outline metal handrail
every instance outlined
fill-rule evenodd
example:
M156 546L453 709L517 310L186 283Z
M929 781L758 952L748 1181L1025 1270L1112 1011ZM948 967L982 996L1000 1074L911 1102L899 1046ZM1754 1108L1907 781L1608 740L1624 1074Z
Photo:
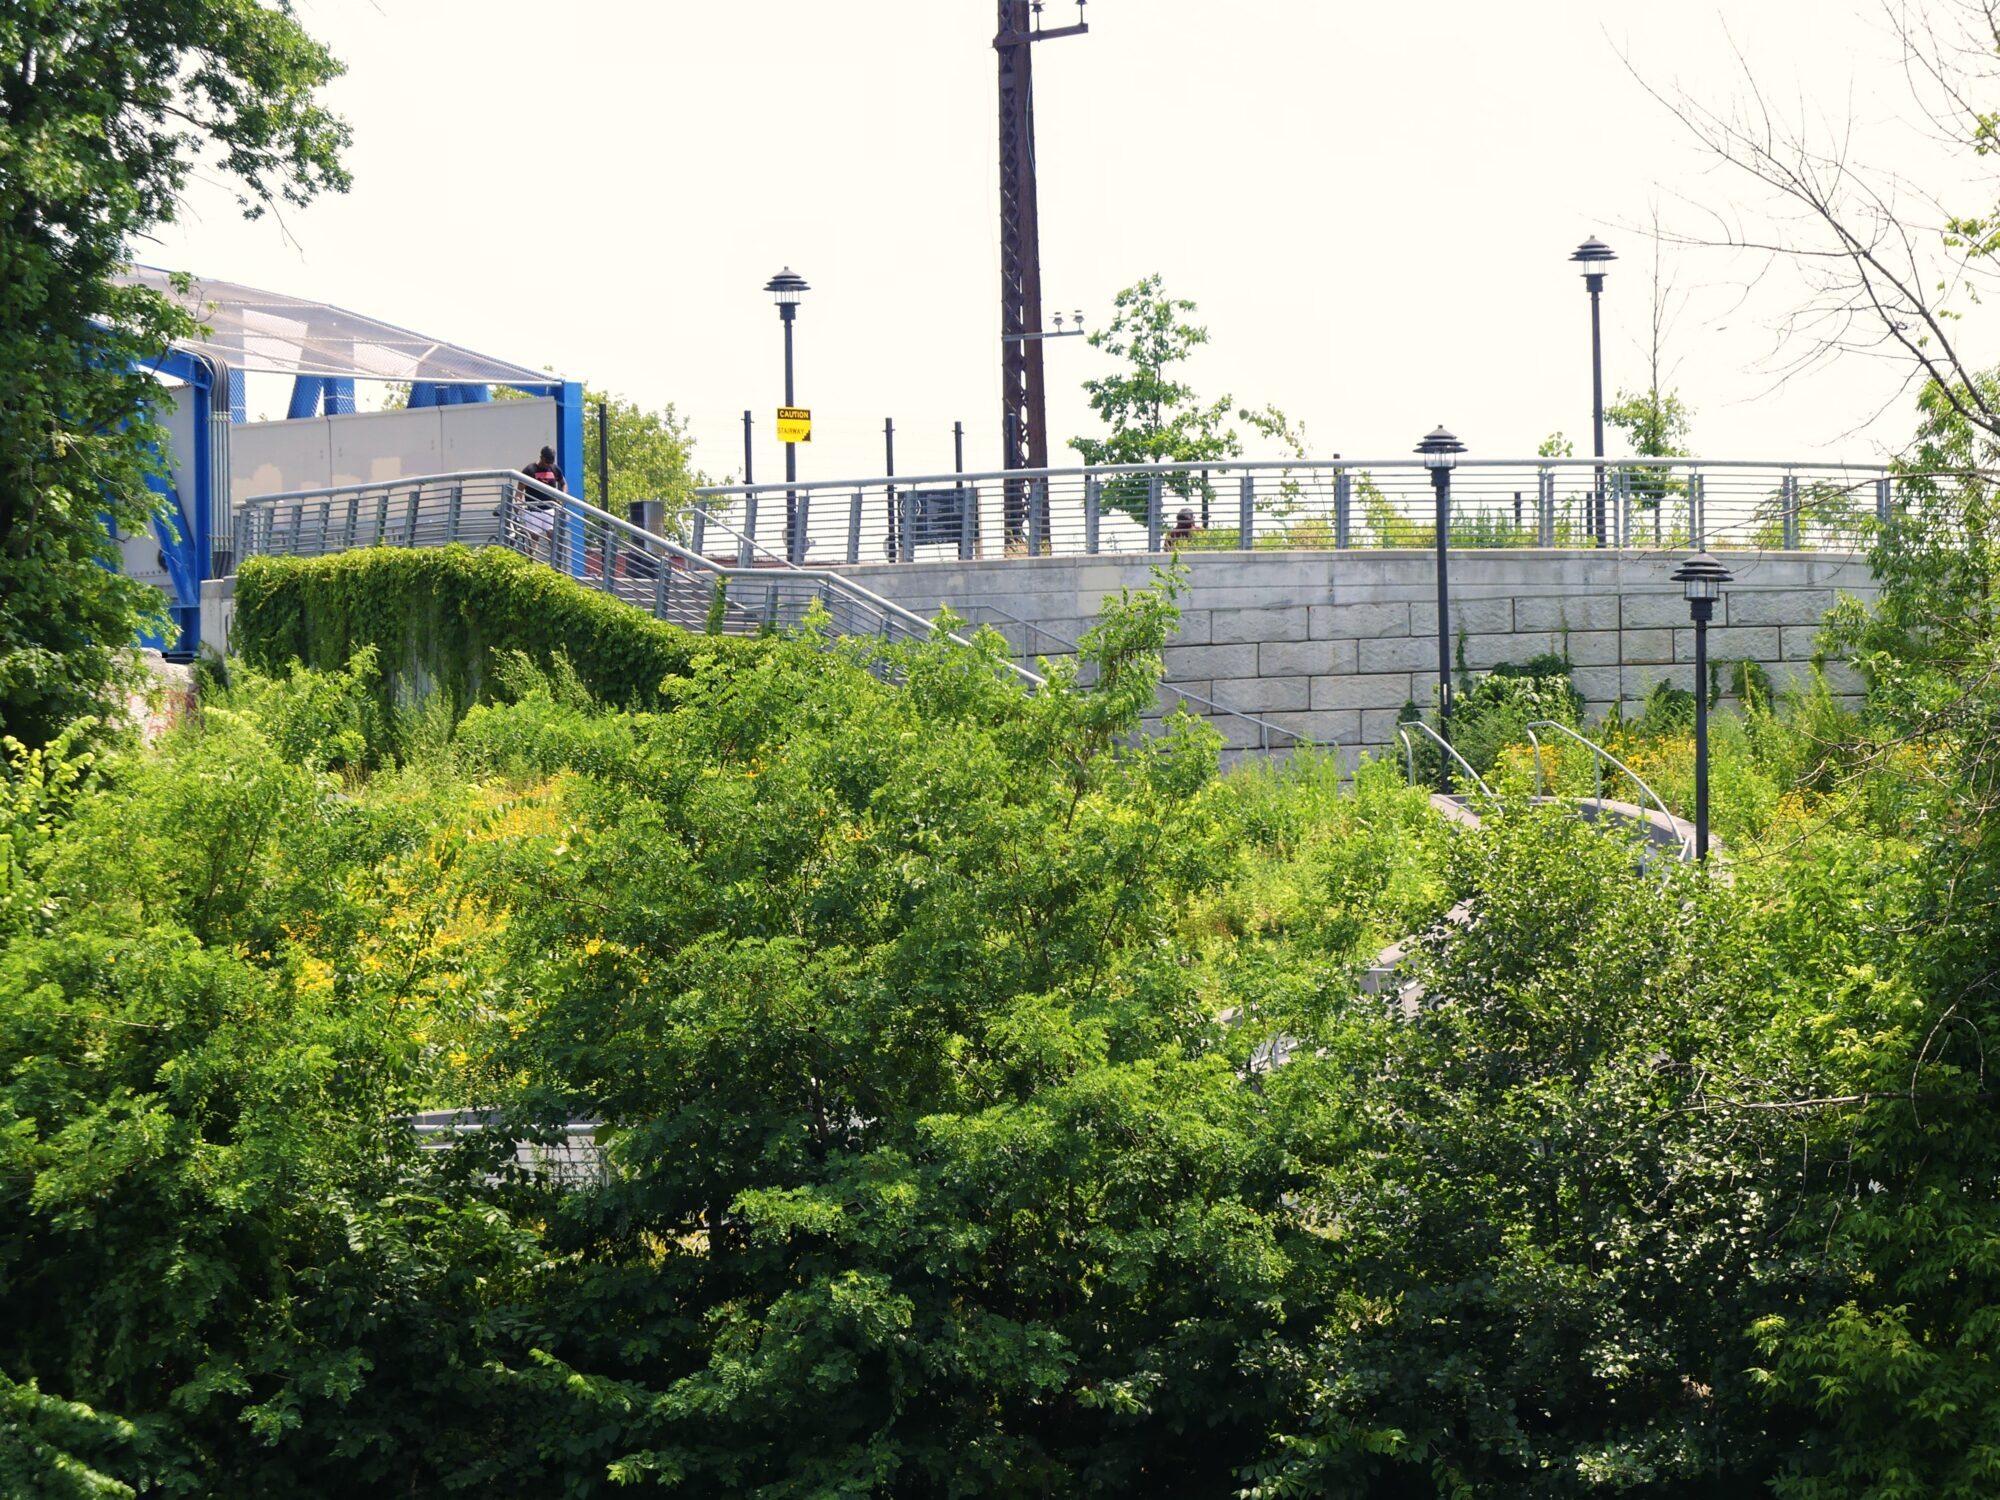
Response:
M277 506L403 492L420 495L426 487L463 488L472 481L492 481L502 485L498 509L503 533L517 493L531 495L644 551L679 559L685 568L725 580L748 577L767 582L773 570L724 566L672 540L647 531L592 504L509 468L459 471L252 496L241 504L242 512L272 512ZM933 623L836 572L792 568L787 577L819 585L823 596L832 593L900 624L907 633L926 639L934 633ZM1002 663L1010 673L1031 687L1044 686L1044 678L1009 661ZM946 632L948 640L972 650L973 643L955 632ZM346 550L329 537L322 540L322 551ZM245 527L246 538L255 539L258 528Z
M892 484L901 487L1046 479L1207 473L1219 475L1251 471L1353 472L1423 468L1422 460L1406 454L1383 459L1299 458L1256 460L1163 461L1148 463L1064 466L986 471L864 476L827 480L768 481L749 485L711 485L693 491L697 497L735 496L793 491L841 491ZM1583 471L1656 468L1776 470L1801 469L1848 472L1871 477L1910 479L1933 477L1964 477L1984 470L1957 469L1929 474L1899 471L1887 463L1826 460L1770 460L1649 457L1564 458L1536 456L1457 459L1455 469L1536 468Z
M1543 795L1544 781L1540 739L1533 733L1538 728L1553 729L1584 746L1593 756L1594 800L1601 805L1604 800L1603 791L1602 764L1607 761L1632 781L1666 820L1681 848L1683 860L1692 858L1693 849L1690 835L1683 831L1684 823L1672 814L1664 802L1645 780L1606 749L1559 721L1539 720L1529 722L1524 726L1530 740L1534 756L1537 797Z
M1427 736L1443 749L1465 772L1486 798L1497 801L1497 796L1457 750L1436 730L1421 720L1401 721L1396 727L1405 751L1407 780L1409 785L1416 786L1413 745L1410 734L1413 729Z
M1152 554L1181 549L1232 551L1431 547L1433 519L1430 474L1415 458L1292 458L1082 466L706 485L694 492L701 527L713 523L738 540L744 560L774 552L757 544L776 516L758 521L759 498L787 495L786 557L854 567L881 543L891 564L1069 555ZM1711 547L1854 552L1897 510L1927 504L1919 477L1881 464L1691 458L1558 459L1537 457L1462 460L1452 497L1450 542L1459 547L1650 550ZM1179 521L1176 508L1199 511L1191 527Z
M741 554L740 548L745 547L770 559L775 564L788 569L798 570L799 565L789 558L765 546L700 505L691 504L688 509L691 516L700 517L704 527L715 527L727 533L739 542L739 558Z

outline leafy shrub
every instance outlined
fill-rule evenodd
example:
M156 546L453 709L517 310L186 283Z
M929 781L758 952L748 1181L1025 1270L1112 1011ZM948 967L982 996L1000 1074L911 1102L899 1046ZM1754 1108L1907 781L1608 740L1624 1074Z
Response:
M375 692L385 715L440 694L456 715L495 695L494 654L517 650L545 667L561 652L593 695L607 704L638 709L659 706L663 681L688 676L697 661L713 655L739 656L759 648L740 640L692 635L506 549L450 547L439 549L364 549L322 558L255 557L244 562L236 583L234 645L246 661L272 674L282 673L293 660L324 671L344 671L360 649L372 646L381 670Z
M1452 740L1461 755L1483 775L1497 763L1505 747L1524 742L1528 724L1545 719L1575 727L1580 718L1584 702L1571 677L1571 665L1566 655L1546 654L1520 664L1504 663L1460 690L1453 708Z

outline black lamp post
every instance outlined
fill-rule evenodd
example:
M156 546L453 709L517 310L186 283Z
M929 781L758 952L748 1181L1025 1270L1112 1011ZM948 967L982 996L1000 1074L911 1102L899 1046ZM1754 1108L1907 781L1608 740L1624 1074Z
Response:
M787 266L766 284L765 290L772 294L780 314L784 336L784 404L789 407L795 406L793 339L793 330L798 304L810 285ZM796 535L796 491L787 490L786 555L795 563L802 560L800 555L802 539ZM785 443L785 475L788 485L796 480L796 443Z
M1688 558L1671 577L1683 583L1695 634L1694 673L1696 759L1695 774L1695 857L1698 862L1705 861L1708 853L1708 700L1706 631L1716 603L1732 576L1725 566L1707 553L1698 553Z
M1607 541L1607 514L1604 468L1604 410L1601 347L1600 299L1605 280L1607 263L1616 259L1615 252L1593 236L1577 247L1569 259L1581 264L1591 306L1594 456L1598 461L1595 471L1595 533L1597 546L1604 547Z
M1434 488L1439 680L1439 734L1449 744L1451 703L1450 652L1450 626L1448 614L1448 557L1450 510L1450 477L1457 456L1466 446L1441 424L1423 438L1415 451L1422 455ZM1449 754L1441 754L1440 790L1449 794L1452 780Z

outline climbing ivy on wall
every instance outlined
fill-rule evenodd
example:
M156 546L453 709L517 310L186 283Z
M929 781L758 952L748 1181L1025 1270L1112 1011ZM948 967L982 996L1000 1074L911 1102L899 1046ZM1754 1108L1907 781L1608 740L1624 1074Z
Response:
M663 680L689 675L696 660L720 652L757 651L755 642L691 634L504 549L454 546L441 549L366 549L323 558L255 558L244 561L236 586L233 642L236 653L259 668L279 672L295 659L310 667L337 671L363 646L376 648L384 703L406 707L438 692L457 714L493 696L495 653L519 651L543 667L565 654L580 683L602 702L626 708L658 707Z

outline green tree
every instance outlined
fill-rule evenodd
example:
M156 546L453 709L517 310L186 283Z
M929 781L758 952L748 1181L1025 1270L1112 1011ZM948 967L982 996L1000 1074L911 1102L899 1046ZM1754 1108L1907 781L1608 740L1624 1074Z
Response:
M109 525L130 533L148 525L163 433L150 414L160 388L138 369L190 323L160 296L113 282L135 239L174 216L182 188L200 158L236 183L243 210L253 218L275 199L298 203L348 182L336 158L347 131L315 98L340 67L294 20L289 9L240 0L151 0L79 5L62 0L9 0L0 11L0 448L8 456L0 480L0 729L36 741L99 705L120 668L119 652L147 625L163 626L160 597L101 566L112 554Z
M556 700L474 712L460 749L497 773L564 776L563 837L526 840L467 876L512 912L502 973L537 1001L493 1054L491 1078L525 1125L548 1129L586 1101L605 1123L612 1179L602 1191L521 1201L517 1214L549 1221L560 1272L512 1367L546 1405L546 1426L519 1434L521 1474L581 1442L580 1464L705 1492L783 1496L1217 1493L1260 1441L1280 1380L1224 1374L1267 1354L1287 1315L1283 1286L1304 1241L1286 1225L1281 1143L1254 1128L1263 1106L1240 1072L1249 1043L1219 1022L1176 912L1219 881L1230 831L1210 806L1217 747L1208 731L1185 723L1160 739L1131 738L1155 691L1173 612L1151 593L1111 607L1083 647L1097 685L1079 694L1071 664L1032 697L996 674L1001 644L898 653L896 689L837 655L788 648L728 677L695 681L670 713L620 726Z
M1233 398L1227 395L1207 403L1170 372L1210 339L1208 329L1185 320L1198 310L1194 302L1169 296L1158 273L1118 292L1111 326L1089 334L1090 345L1129 365L1125 371L1083 382L1091 406L1111 430L1106 438L1072 437L1068 444L1090 465L1184 463L1194 466L1242 455L1240 435L1229 423ZM1235 409L1235 418L1299 455L1304 440L1277 407ZM1103 484L1102 502L1144 524L1149 501L1145 480L1112 479ZM1203 482L1198 472L1185 472L1169 476L1169 492L1184 499L1196 496Z
M581 491L587 501L622 517L633 502L644 500L664 501L666 529L677 532L694 500L694 491L710 481L693 463L693 439L672 402L654 411L624 397L586 390L585 471ZM604 403L609 416L610 503L598 491L599 402Z
M396 889L436 888L436 867L399 862L424 846L422 829L461 801L412 782L396 798L363 804L316 768L348 757L368 706L365 662L336 678L308 674L209 706L203 723L100 777L74 758L64 771L18 746L4 776L11 885L31 898L0 904L0 1447L0 1486L9 1496L434 1494L482 1469L482 1433L506 1398L478 1370L476 1326L484 1299L533 1248L476 1197L460 1163L424 1153L405 1121L451 1070L429 1031L445 1024L452 989L423 957L439 913L411 910Z
M1830 771L1841 796L1866 812L1877 838L1846 874L1829 858L1815 875L1828 892L1793 929L1797 945L1838 923L1854 935L1844 975L1812 1007L1829 1066L1820 1107L1803 1114L1802 1142L1826 1167L1796 1226L1798 1240L1833 1270L1820 1297L1774 1310L1757 1325L1760 1373L1774 1406L1818 1417L1816 1439L1795 1455L1779 1494L1801 1500L1892 1494L1968 1497L1991 1492L2000 1478L1991 1436L2000 1418L2000 1342L1989 1310L2000 1298L2000 1210L1990 1189L2000 1157L1984 1043L2000 1023L1991 962L2000 938L2000 625L1994 600L2000 569L1989 478L1995 438L1975 412L1994 403L2000 382L1982 375L1977 394L1926 387L1895 513L1877 535L1869 559L1882 591L1870 606L1847 600L1835 613L1825 643L1866 673L1869 719L1858 738L1832 748Z
M1678 395L1671 391L1663 392L1656 387L1640 392L1621 391L1617 399L1604 410L1607 421L1623 433L1634 454L1649 457L1687 457L1690 451L1685 445L1691 429L1692 413Z
M1682 866L1634 878L1634 847L1560 810L1518 807L1454 843L1446 880L1455 912L1416 943L1410 971L1422 989L1392 1011L1348 1006L1310 1037L1276 1085L1294 1148L1310 1166L1298 1199L1305 1218L1336 1251L1327 1310L1303 1357L1306 1415L1251 1472L1249 1495L1533 1496L1760 1494L1778 1459L1752 1378L1752 1320L1780 1294L1763 1248L1791 1209L1770 1187L1788 1175L1787 1143L1774 1115L1736 1107L1770 1072L1753 1064L1776 1001L1733 892Z

